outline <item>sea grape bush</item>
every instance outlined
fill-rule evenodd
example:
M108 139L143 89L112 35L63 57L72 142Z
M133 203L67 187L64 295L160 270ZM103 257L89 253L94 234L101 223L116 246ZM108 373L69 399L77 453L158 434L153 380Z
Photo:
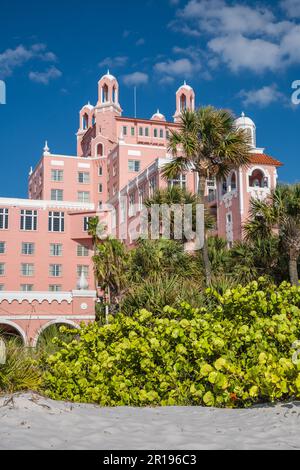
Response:
M300 399L300 367L293 363L293 343L300 338L300 289L285 283L278 287L268 285L266 280L260 279L244 287L240 286L225 292L222 296L212 289L206 291L207 308L194 309L184 302L179 309L165 307L159 317L143 309L131 317L120 314L115 317L110 325L101 327L97 324L86 326L79 332L73 332L74 338L71 343L61 343L59 352L45 359L43 363L44 373L44 390L51 398L83 402L91 402L106 406L200 405L223 407L244 407L263 402L271 402L293 398Z

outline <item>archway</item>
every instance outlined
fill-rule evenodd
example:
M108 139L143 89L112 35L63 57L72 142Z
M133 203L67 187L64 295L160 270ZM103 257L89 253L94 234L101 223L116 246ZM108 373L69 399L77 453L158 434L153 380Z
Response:
M25 333L22 328L18 325L8 320L0 319L0 336L4 337L6 339L12 339L20 341L21 344L25 346L27 345L27 338Z
M33 348L34 347L38 347L42 342L42 341L46 342L50 342L52 338L58 335L60 335L59 330L60 326L65 326L71 329L78 329L80 328L78 324L70 320L66 320L64 319L60 320L58 319L49 322L41 327L37 333L32 343Z

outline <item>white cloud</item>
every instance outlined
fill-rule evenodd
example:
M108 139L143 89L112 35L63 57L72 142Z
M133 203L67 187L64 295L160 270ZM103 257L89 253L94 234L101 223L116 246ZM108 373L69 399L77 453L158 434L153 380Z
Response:
M299 18L300 16L300 0L282 0L280 4L282 8L286 13L288 17L293 18Z
M173 60L169 59L168 61L160 62L154 65L154 70L159 73L169 76L178 76L187 78L192 76L195 69L200 66L196 65L196 67L190 60L186 58L181 58L183 59Z
M4 78L12 75L15 69L22 66L28 62L33 59L51 62L55 62L57 59L54 53L47 51L45 44L35 44L28 48L20 45L14 49L6 49L4 52L0 53L0 77Z
M128 74L123 76L123 82L128 86L136 86L140 85L147 84L149 80L149 76L145 73L141 72L133 72L135 73Z
M247 5L240 0L233 3L228 0L189 0L185 7L177 10L176 19L171 23L170 27L189 36L203 36L207 42L207 48L199 57L197 61L201 58L203 64L203 57L208 68L217 68L222 62L232 71L248 70L255 73L263 73L269 71L275 72L293 65L300 65L300 25L295 21L278 19L270 7L263 7L256 3L252 5ZM289 16L300 17L300 0L284 0L280 3ZM195 60L192 56L197 49L197 45L195 48L186 48L186 55L190 54L190 59Z
M46 85L48 85L50 81L58 78L62 76L62 72L55 67L50 68L44 72L30 72L29 75L29 79L34 82Z
M279 91L277 86L278 85L274 84L269 86L265 86L259 89L246 91L247 90L242 90L238 96L242 99L244 106L249 106L254 105L260 107L266 107L274 103L279 102L283 102L287 100L284 94Z
M280 67L280 47L277 45L262 39L250 39L246 38L240 34L235 35L220 37L210 40L208 46L210 50L219 56L219 59L226 63L233 72L236 72L242 69L249 69L255 72L261 73L267 70L274 70Z
M119 56L115 57L107 57L100 62L99 62L98 66L100 67L104 67L115 68L124 67L128 62L128 57L126 56Z

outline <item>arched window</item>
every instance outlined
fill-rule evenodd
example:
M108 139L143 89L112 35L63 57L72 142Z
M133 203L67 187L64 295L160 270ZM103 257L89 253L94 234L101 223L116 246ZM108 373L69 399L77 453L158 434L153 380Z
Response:
M231 175L230 180L230 191L233 191L237 189L237 181L236 174L234 171Z
M102 89L102 101L103 103L107 103L109 100L109 90L107 85L105 84Z
M269 183L268 179L265 175L262 170L258 169L255 169L249 177L249 187L256 188L267 188L269 187Z
M182 94L180 100L180 107L181 111L185 111L187 107L187 99L185 94Z
M103 145L104 144L100 143L97 146L97 157L102 157L104 152Z
M82 118L82 126L83 130L86 130L88 128L88 124L89 120L88 114L84 114Z

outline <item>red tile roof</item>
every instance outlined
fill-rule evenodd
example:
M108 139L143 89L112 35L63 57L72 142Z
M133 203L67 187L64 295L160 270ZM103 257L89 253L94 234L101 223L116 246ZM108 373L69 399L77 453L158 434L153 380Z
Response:
M269 165L278 167L283 166L283 163L265 154L251 154L250 159L250 163L252 164L256 164Z

